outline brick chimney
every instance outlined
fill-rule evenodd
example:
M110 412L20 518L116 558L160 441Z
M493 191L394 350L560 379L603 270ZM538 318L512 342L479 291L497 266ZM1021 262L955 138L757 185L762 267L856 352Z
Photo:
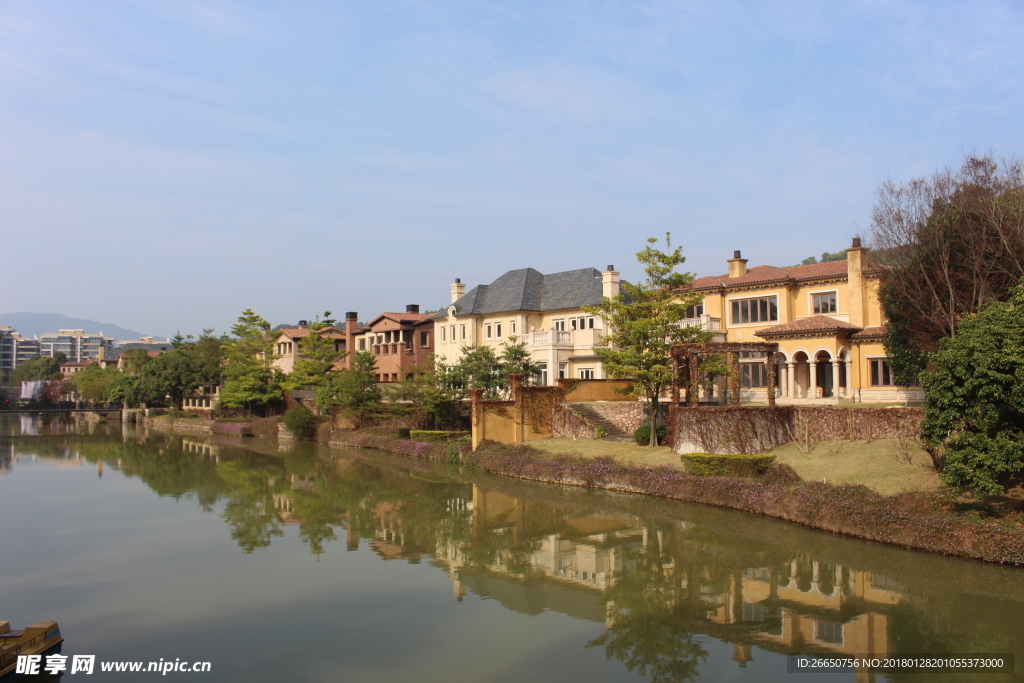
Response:
M345 348L347 352L346 356L342 359L342 363L345 368L351 368L351 360L353 355L356 351L355 346L355 338L358 328L358 312L346 312L344 330Z
M865 314L865 302L867 294L864 278L864 254L869 250L861 245L861 237L853 237L852 246L846 249L848 274L848 288L850 323L862 328L866 325Z
M465 284L463 284L459 278L456 278L454 283L451 286L451 303L454 303L465 294Z
M413 304L411 305L407 305L406 307L406 311L407 313L411 313L418 314L419 312L419 305Z
M309 327L308 322L307 320L301 320L299 321L298 322L298 329L305 329Z
M613 298L619 294L620 290L620 273L614 269L614 265L608 265L606 270L602 274L602 296L606 298Z
M737 278L745 276L747 273L747 259L742 259L740 250L735 250L733 258L728 260L727 261L729 268L729 278Z

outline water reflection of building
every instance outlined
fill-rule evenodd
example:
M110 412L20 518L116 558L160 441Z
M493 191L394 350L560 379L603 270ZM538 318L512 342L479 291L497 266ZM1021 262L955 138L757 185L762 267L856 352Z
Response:
M615 626L621 612L607 594L643 557L659 554L658 568L668 583L695 597L699 604L692 629L734 644L734 659L742 665L753 659L753 646L781 653L864 654L880 657L890 655L888 611L902 600L899 588L883 576L834 564L827 564L800 553L791 558L761 550L730 548L698 527L681 521L658 523L656 528L629 514L571 515L558 508L473 487L472 500L449 500L448 509L456 514L460 509L470 517L471 538L465 540L440 538L433 552L435 565L448 571L456 598L472 593L499 601L509 609L529 614L551 610ZM422 557L423 550L405 544L399 508L384 506L376 511L378 523L374 550L386 559ZM875 680L872 673L858 672L854 679L863 682ZM481 548L491 550L482 557Z

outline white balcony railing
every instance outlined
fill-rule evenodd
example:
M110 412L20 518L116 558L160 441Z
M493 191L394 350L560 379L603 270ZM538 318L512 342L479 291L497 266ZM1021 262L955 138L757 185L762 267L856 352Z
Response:
M708 331L721 331L721 318L713 317L707 315L703 315L698 317L683 319L679 324L684 327L698 327Z
M600 330L592 329L582 330L548 330L534 331L525 336L528 346L537 347L549 347L553 346L564 347L593 347L601 344L603 337Z

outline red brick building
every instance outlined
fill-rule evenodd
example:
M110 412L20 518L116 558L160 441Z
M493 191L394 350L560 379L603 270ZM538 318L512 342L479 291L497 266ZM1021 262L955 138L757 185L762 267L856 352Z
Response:
M353 351L369 351L376 356L377 378L379 382L395 382L411 373L413 367L425 363L434 351L434 327L431 314L420 314L418 305L407 305L405 313L389 312L381 313L354 335L354 343L348 347ZM353 312L346 315L346 333L350 324L355 324Z

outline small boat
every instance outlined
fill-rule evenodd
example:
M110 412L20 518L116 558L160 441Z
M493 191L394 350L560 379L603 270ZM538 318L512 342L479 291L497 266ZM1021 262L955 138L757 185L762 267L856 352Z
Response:
M0 621L0 679L6 683L22 676L15 673L18 655L45 655L59 652L63 639L56 621L41 621L31 625L22 630L12 630L8 621ZM41 674L45 663L45 657L40 668Z

